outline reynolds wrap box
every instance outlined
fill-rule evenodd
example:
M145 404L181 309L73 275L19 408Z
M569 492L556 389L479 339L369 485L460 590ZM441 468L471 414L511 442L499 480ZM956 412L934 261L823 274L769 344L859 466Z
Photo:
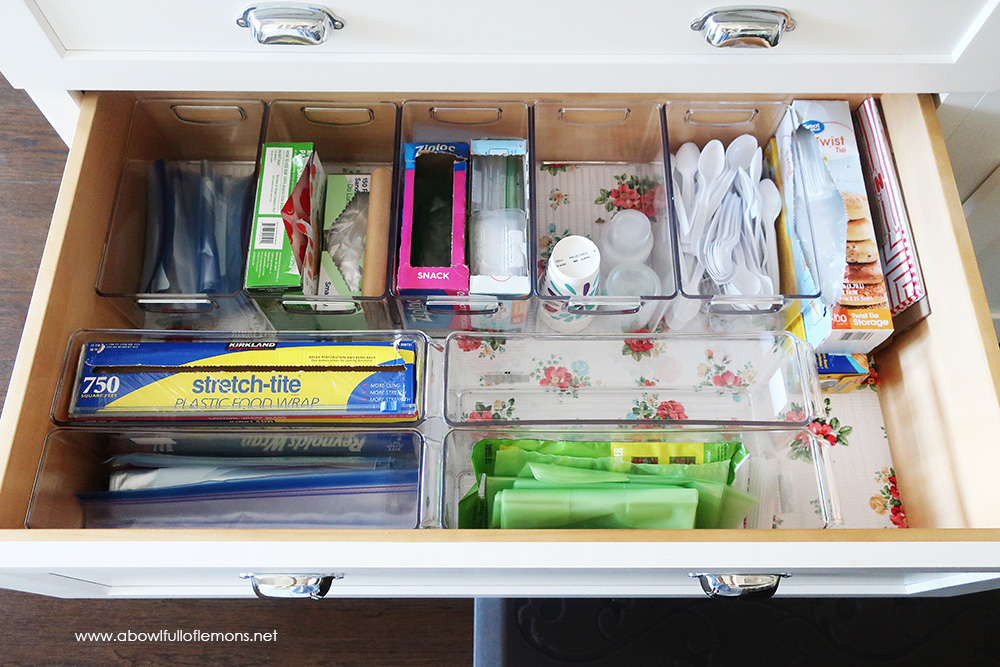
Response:
M320 232L322 228L326 180L324 171L311 143L271 143L263 146L252 232L248 254L245 287L250 291L316 295L319 275Z
M818 226L835 223L820 216L808 220L809 230L804 229L802 212L808 209L809 196L806 192L801 168L796 162L803 153L795 147L795 133L801 127L808 129L815 138L826 169L840 193L846 214L845 265L842 290L836 302L827 307L820 298L804 304L800 318L789 327L813 345L817 352L846 354L867 353L886 340L893 330L886 289L849 104L844 101L820 101L798 100L790 105L776 135L783 182L784 212L787 227L791 230L796 272L800 282L809 284L808 263L799 260L814 252L818 260L826 248L813 244Z
M469 271L465 258L467 172L470 152L468 143L405 143L404 148L404 190L396 289L401 294L467 295L469 290Z
M417 418L416 345L412 340L355 342L223 341L175 341L91 342L83 344L69 414L72 419L101 420L354 421L413 421Z

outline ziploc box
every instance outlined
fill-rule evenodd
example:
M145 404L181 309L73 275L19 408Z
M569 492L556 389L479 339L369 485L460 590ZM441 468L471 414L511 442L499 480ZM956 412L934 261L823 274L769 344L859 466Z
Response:
M405 143L404 148L404 170L403 203L396 290L401 294L467 295L469 288L469 269L465 262L465 241L467 170L470 153L468 143Z
M815 136L827 169L842 196L847 214L846 267L842 289L838 302L827 308L820 299L804 304L801 318L788 328L805 338L818 352L844 354L869 353L892 334L893 329L884 279L876 242L850 107L846 101L828 100L796 100L790 106L778 129L777 138L783 180L784 214L793 216L790 228L797 229L798 225L794 215L795 201L803 197L802 184L792 157L792 137L798 127L804 126ZM823 220L813 220L812 225L823 224ZM823 253L825 249L817 247L815 252ZM798 240L808 242L803 234ZM796 263L796 272L803 267Z
M320 254L319 296L361 296L360 279L357 289L351 288L332 256L326 242L329 231L339 222L340 218L356 199L363 202L364 214L359 246L358 269L363 270L364 253L363 248L367 219L367 197L358 197L369 193L371 177L369 174L336 174L327 176L325 211L322 238L322 250Z
M319 267L320 233L322 226L326 180L324 171L311 143L271 143L263 145L251 239L248 253L245 286L248 291L312 294L317 293Z
M360 296L362 292L360 283L357 289L352 289L334 259L327 245L328 234L352 204L362 205L364 211L360 239L354 239L358 244L360 250L357 268L359 272L364 270L364 246L368 215L368 195L370 191L371 174L334 174L326 177L326 197L321 244L318 289L317 296ZM365 312L359 307L356 312L347 314L340 310L336 322L337 329L348 330L369 329ZM318 310L336 311L341 306L319 302L316 306Z
M72 419L97 420L358 421L413 421L417 418L416 343L410 340L347 342L312 341L211 341L86 342L82 347L69 413Z

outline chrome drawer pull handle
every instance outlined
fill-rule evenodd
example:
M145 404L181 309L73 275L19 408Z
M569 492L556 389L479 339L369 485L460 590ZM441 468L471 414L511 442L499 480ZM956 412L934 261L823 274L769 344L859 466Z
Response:
M333 581L345 577L342 573L322 575L314 574L300 575L240 573L239 578L250 580L252 588L257 597L264 599L278 598L283 599L322 599L329 591Z
M756 47L771 48L777 46L783 33L794 30L796 25L787 11L781 8L762 6L732 6L712 9L690 23L691 30L702 32L709 45L716 47Z
M782 578L792 576L788 574L751 574L747 575L733 574L727 575L723 574L691 573L690 577L699 579L702 588L708 596L713 598L724 597L746 597L769 598L775 593Z
M318 45L324 43L332 30L344 29L344 22L333 15L328 9L321 7L275 3L268 3L247 8L243 14L236 22L241 28L250 28L254 37L260 44L297 45Z

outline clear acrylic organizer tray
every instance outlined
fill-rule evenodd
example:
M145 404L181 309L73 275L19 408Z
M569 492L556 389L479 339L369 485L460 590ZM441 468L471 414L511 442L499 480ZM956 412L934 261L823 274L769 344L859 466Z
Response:
M110 429L62 428L53 430L46 440L26 520L26 527L47 529L148 527L153 528L334 528L411 529L417 527L422 497L438 497L424 492L420 472L423 467L423 436L413 429L357 430L273 429L265 432L234 428L179 428L172 425L161 428L147 427Z
M459 528L459 502L476 483L471 460L472 449L482 440L529 439L533 440L614 443L709 442L723 440L739 440L750 454L737 469L732 487L752 496L757 501L746 515L740 527L750 529L820 529L833 527L842 523L839 499L828 450L806 430L793 428L762 430L670 430L649 424L648 429L595 427L591 424L583 424L574 429L564 427L500 428L484 423L479 426L451 430L444 439L440 472L441 497L436 524L444 528ZM422 523L426 526L432 525L432 518L425 516Z
M818 412L819 390L812 347L788 332L704 335L667 333L630 335L484 334L455 332L446 339L444 418L452 426L547 424L644 425L677 428L734 427L746 429L804 428Z

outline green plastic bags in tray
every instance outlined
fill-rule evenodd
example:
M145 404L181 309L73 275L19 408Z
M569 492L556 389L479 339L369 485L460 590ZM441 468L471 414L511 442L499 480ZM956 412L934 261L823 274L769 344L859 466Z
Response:
M586 442L515 439L487 439L477 442L471 454L476 483L459 503L459 527L519 529L537 528L654 529L738 528L758 500L730 486L737 468L747 460L748 453L740 442Z

